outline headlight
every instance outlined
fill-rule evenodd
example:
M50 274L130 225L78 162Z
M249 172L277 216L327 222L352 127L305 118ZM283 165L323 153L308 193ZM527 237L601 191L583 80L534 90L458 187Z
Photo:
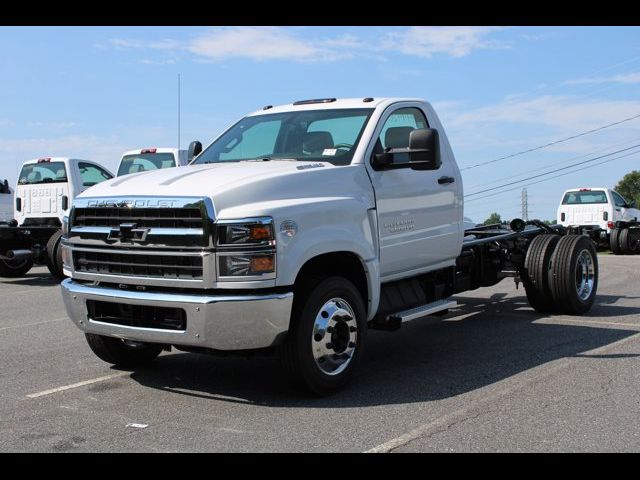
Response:
M261 276L267 274L271 274L275 272L275 254L271 253L251 253L253 254L226 255L219 257L219 272L221 277L234 277Z
M62 235L66 237L67 235L68 237L69 229L69 218L68 216L64 216L62 220Z
M238 247L249 246L253 247L262 246L275 246L275 241L273 223L272 218L257 218L255 219L248 219L239 223L231 222L225 222L218 225L217 236L217 246Z
M275 278L276 272L275 232L272 217L261 217L230 221L220 221L217 226L216 235L216 244L218 268L218 277L222 280L262 280Z

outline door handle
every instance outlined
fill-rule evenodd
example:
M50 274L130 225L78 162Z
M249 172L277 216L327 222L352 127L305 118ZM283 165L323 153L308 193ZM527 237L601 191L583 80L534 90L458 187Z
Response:
M445 184L449 184L455 182L455 178L453 177L447 176L443 176L438 179L438 183L442 185Z

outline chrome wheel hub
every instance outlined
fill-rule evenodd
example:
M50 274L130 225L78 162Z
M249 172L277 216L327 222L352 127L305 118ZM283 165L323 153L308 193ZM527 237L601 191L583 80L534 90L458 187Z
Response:
M593 290L595 273L594 275L594 260L591 253L587 249L580 251L576 264L576 269L575 273L576 277L576 287L577 293L581 300L585 301L589 298Z
M315 362L322 372L328 375L336 375L345 370L353 358L357 343L357 324L355 315L351 306L343 298L332 298L321 307L315 318L312 334L311 343L312 351Z

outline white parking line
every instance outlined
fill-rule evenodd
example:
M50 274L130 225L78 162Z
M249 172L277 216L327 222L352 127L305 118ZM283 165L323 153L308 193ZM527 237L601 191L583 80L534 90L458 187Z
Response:
M47 395L71 389L112 379L128 375L131 373L129 372L120 372L115 374L105 376L83 381L69 385L59 387L35 393L26 395L27 398L36 398Z
M635 328L636 329L640 329L640 324L627 323L590 320L577 319L545 318L544 322L551 320L555 323L561 323L566 322L583 324L582 323L590 324L619 326Z
M459 419L463 419L480 407L487 405L500 397L531 384L538 382L556 372L569 366L572 362L567 358L563 358L554 362L536 367L542 373L509 383L503 388L487 396L483 396L480 400L473 402L462 408L420 426L406 433L365 451L364 453L387 453L422 437L439 428L445 428L454 423ZM592 355L604 353L640 337L640 332L607 345L585 352Z
M40 322L39 322L23 324L11 326L4 327L0 327L0 331L11 329L22 328L31 326L35 326L45 324L67 320L67 316L63 318L54 319Z

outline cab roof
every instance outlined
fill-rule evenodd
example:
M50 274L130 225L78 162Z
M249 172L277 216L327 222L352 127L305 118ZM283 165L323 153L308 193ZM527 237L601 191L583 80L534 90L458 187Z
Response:
M287 104L275 106L267 106L262 109L249 114L248 116L296 111L313 110L346 109L363 108L369 108L374 109L379 107L384 108L391 104L401 102L425 102L425 99L404 97L360 97L356 98L340 98L302 100Z

